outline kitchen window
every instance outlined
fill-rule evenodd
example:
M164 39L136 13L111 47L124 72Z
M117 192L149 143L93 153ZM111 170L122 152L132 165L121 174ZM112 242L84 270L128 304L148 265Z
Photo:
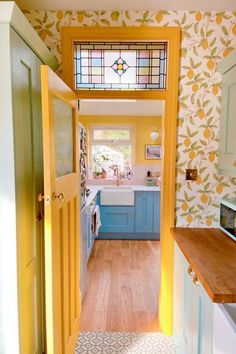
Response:
M97 127L91 127L90 132L90 161L91 171L94 178L115 178L118 170L123 176L127 178L131 177L132 173L133 149L133 131L132 127L102 126Z

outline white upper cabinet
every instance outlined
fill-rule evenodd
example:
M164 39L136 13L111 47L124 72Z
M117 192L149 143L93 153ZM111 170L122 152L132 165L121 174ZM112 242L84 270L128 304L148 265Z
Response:
M221 106L220 129L220 137L219 156L219 160L218 165L219 173L227 176L236 177L236 49L226 58L219 64L219 69L222 74L222 95Z

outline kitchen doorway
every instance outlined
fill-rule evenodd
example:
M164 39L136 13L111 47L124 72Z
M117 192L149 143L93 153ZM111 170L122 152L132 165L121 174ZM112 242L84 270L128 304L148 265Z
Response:
M82 226L81 231L82 244L81 251L81 286L83 301L82 305L81 326L81 331L95 331L140 332L159 331L158 310L157 296L159 296L160 281L160 209L162 153L162 128L163 102L155 100L90 100L86 99L80 101L79 121L83 128L82 132L83 140L82 147L86 146L87 164L87 176L86 187L89 194L85 201L85 208L95 210L95 206L100 209L101 224L97 234L93 236L92 212L87 213L87 219L82 207L81 215ZM129 205L115 205L103 199L103 191L107 192L108 188L113 189L121 195L125 190L126 202L120 201ZM129 204L127 199L130 188L134 197L133 203ZM120 179L120 185L116 187L118 170ZM82 178L82 190L84 186L84 178ZM83 158L81 157L82 165L84 166Z
M168 335L172 335L173 327L173 262L174 242L169 229L174 226L175 214L175 185L176 163L176 141L177 115L179 68L180 46L180 27L141 27L66 27L62 28L62 68L63 78L70 87L74 88L75 77L74 72L74 45L75 41L86 42L91 41L95 42L140 41L164 41L168 43L167 85L165 90L116 90L77 90L78 97L81 98L107 99L111 98L128 99L146 99L151 100L156 99L165 101L165 108L163 124L163 147L164 155L163 162L162 197L161 235L162 233L161 247L162 251L161 264L161 281L160 296L159 300L160 304L160 322L163 332Z

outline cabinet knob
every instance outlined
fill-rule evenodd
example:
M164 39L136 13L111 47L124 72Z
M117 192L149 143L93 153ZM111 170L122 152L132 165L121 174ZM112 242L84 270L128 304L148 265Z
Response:
M199 281L197 275L196 277L196 273L193 277L193 282L197 287L199 285Z
M193 276L193 270L191 266L189 266L187 271L190 276Z

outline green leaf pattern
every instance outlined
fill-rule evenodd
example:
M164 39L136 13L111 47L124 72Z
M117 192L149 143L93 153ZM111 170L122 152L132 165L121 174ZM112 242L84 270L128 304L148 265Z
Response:
M176 226L201 227L213 227L219 225L219 198L236 196L236 179L226 177L218 175L217 166L219 139L220 102L221 90L221 76L217 70L217 64L236 47L236 12L215 12L171 11L95 11L91 12L81 11L27 11L25 15L61 64L61 35L60 31L62 26L178 26L182 28L181 51L181 66L179 90L179 107L177 120L178 124L176 196ZM185 168L197 168L200 173L196 182L185 182ZM59 65L59 75L61 70Z

